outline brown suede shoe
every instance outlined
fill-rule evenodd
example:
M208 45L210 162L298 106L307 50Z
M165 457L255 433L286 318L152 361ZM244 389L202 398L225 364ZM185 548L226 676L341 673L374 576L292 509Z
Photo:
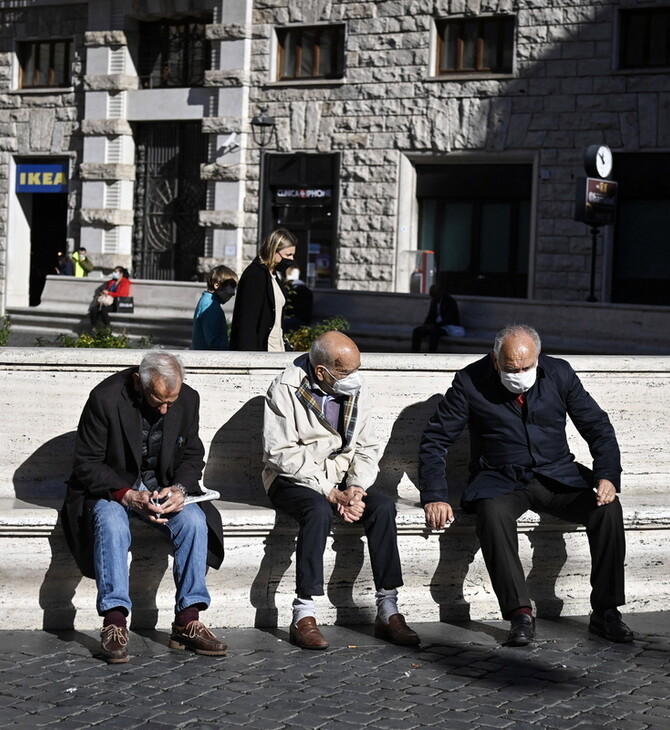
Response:
M309 616L302 619L295 624L291 624L290 631L290 641L294 644L305 649L320 650L328 648L329 643L322 634L317 626L315 618Z
M110 664L117 664L129 662L129 656L127 647L128 643L128 629L114 625L110 625L103 628L101 632L101 653L106 662Z
M172 633L168 644L169 648L178 649L188 649L198 654L212 656L225 656L228 648L226 644L218 639L201 621L191 621L184 627L172 623Z
M408 627L402 614L398 613L390 616L388 624L384 624L378 617L375 619L374 630L375 637L383 639L400 646L417 646L420 642L420 637L412 629Z

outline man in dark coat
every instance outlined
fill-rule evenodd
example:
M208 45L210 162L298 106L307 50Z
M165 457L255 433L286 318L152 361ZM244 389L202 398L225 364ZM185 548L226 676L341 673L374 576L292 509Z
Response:
M457 332L456 336L461 336L465 333L460 326L460 321L458 305L455 299L439 284L435 284L430 287L429 293L431 300L428 313L423 324L413 329L412 340L412 352L421 352L421 341L427 336L429 340L428 351L432 353L437 352L440 337L449 336L450 332Z
M537 331L526 325L511 325L497 334L493 352L457 373L452 384L423 433L419 461L419 485L428 527L440 530L455 519L448 498L445 470L447 450L467 425L470 437L470 477L462 502L464 509L477 515L477 531L486 565L504 617L512 622L506 644L523 647L534 639L535 623L518 550L516 520L529 509L543 511L570 522L585 524L592 557L590 631L614 641L627 642L635 638L616 608L625 603L624 588L625 539L621 506L616 494L620 488L620 454L615 433L607 415L583 387L577 375L566 361L540 354L541 344ZM592 470L576 462L569 450L565 431L566 416L570 417L582 437L587 441L593 460Z
M185 503L186 496L200 493L199 482L204 464L204 448L199 436L199 395L185 383L181 362L174 355L156 350L146 354L138 368L130 368L107 378L92 390L78 425L73 467L61 516L68 544L83 574L96 580L98 590L97 609L103 618L102 655L108 663L128 662L126 618L130 611L128 556L131 539L129 519L137 517L157 527L173 543L176 592L175 616L169 646L209 655L225 655L227 648L199 619L199 611L208 607L210 599L205 582L206 564L218 569L224 556L221 519L217 509L209 502Z

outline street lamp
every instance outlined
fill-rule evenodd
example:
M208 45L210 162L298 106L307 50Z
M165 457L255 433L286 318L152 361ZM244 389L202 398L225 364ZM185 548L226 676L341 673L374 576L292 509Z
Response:
M271 141L276 129L276 123L274 117L267 114L267 107L260 107L260 113L251 118L251 124L252 136L256 144L262 149L266 147Z

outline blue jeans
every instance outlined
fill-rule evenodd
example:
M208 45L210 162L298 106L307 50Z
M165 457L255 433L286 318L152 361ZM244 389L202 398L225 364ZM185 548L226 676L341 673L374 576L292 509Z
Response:
M100 499L92 509L94 534L94 559L97 589L97 610L100 615L113 608L122 607L130 611L128 556L131 542L130 517L142 519L136 512L116 502ZM181 512L169 514L167 523L154 525L171 540L173 547L173 572L176 589L175 613L195 604L210 604L210 596L205 583L207 548L207 528L205 514L196 503L185 506Z

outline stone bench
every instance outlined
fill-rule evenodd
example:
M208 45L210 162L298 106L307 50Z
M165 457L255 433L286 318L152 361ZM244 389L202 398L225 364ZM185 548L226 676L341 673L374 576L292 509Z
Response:
M207 286L201 282L182 282L151 280L132 281L131 294L134 300L134 313L130 314L111 312L110 317L114 332L125 332L131 339L146 338L153 343L180 348L190 348L193 312L200 296ZM96 292L108 279L90 277L82 278L48 275L40 303L37 307L11 308L9 312L12 322L12 326L34 331L36 336L46 340L60 333L75 335L90 328L89 310L95 299ZM234 300L233 300L223 307L230 322Z
M462 325L466 331L465 338L440 338L440 352L480 353L490 350L495 333L509 323L526 323L536 327L542 337L544 350L549 353L594 354L638 354L659 355L670 354L670 308L644 305L553 301L456 295ZM349 321L351 334L365 352L410 352L412 328L423 323L429 308L428 295L363 291L316 290L314 301L314 315L317 320L341 314Z
M0 599L6 628L95 629L101 623L95 612L94 582L81 577L68 552L57 521L79 416L91 388L111 373L140 362L139 351L0 348L3 450L0 456L0 560L3 590ZM226 556L222 569L208 573L213 603L205 618L213 626L271 626L288 624L294 587L295 523L271 509L260 482L262 404L264 394L273 377L293 358L293 354L183 352L188 382L202 395L201 432L208 454L203 483L222 492L218 505L224 525ZM427 532L415 487L418 438L436 403L457 370L474 359L472 355L367 355L362 360L366 377L376 396L375 427L385 446L378 486L397 499L399 543L406 584L402 591L402 608L410 621L496 618L498 611L470 519L462 515L443 533ZM670 380L670 359L655 357L574 357L570 358L589 390L609 412L619 436L625 468L622 497L628 541L628 611L664 610L667 606L670 511L665 495L670 458L664 444ZM582 529L528 512L521 521L520 547L536 606L544 616L587 614L589 561L586 537ZM323 623L370 621L373 617L373 585L364 538L359 527L337 524L325 554L327 594L319 603ZM168 626L172 616L173 588L168 547L142 524L134 537L132 572L135 585L133 627ZM466 474L467 441L464 436L454 450L448 469L455 504ZM569 436L577 458L589 464L588 449L572 429Z

